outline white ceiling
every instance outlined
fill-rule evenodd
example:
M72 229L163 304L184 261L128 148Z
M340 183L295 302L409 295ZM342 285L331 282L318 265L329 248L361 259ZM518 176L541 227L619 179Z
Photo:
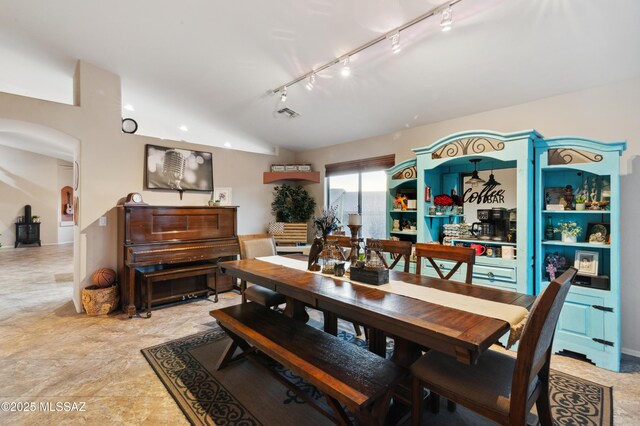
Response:
M439 18L426 20L401 33L402 53L393 55L386 40L351 58L352 76L344 79L335 66L319 74L316 89L308 93L300 82L289 89L287 105L302 115L292 120L273 113L280 107L278 96L269 96L267 92L442 4L442 0L246 0L230 2L199 0L109 0L0 0L0 91L71 103L73 69L78 58L121 75L124 103L135 106L135 112L123 111L123 115L137 119L140 134L216 146L229 142L233 148L271 154L276 146L297 150L326 146L595 86L640 76L640 0L463 0L454 7L454 28L448 33L439 32ZM189 132L179 131L179 125L188 125Z

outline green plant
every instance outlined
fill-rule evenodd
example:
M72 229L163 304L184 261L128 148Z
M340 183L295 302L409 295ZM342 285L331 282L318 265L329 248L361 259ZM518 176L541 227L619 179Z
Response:
M315 228L321 235L324 239L330 233L338 229L340 222L336 214L337 207L330 207L329 209L325 209L320 217L316 217L314 216L313 220Z
M582 195L577 195L575 198L576 205L577 204L584 204L586 201L586 197Z
M307 223L312 216L316 206L316 202L303 187L299 185L295 186L284 184L283 185L274 187L274 200L271 205L272 213L276 217L276 221L288 223Z
M582 230L580 226L575 222L559 222L557 227L554 228L554 232L558 232L564 235L571 236L578 236Z

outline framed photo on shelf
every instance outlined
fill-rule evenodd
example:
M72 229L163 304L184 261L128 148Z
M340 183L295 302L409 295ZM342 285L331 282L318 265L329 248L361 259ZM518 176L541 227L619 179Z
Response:
M220 200L220 205L224 206L228 206L232 203L231 199L232 189L228 187L216 187L213 192L213 200Z
M588 222L587 229L585 235L585 241L592 244L608 244L610 241L610 223L602 222Z
M598 264L599 256L598 252L584 251L577 250L575 256L574 267L578 269L578 273L582 275L597 276L598 274Z

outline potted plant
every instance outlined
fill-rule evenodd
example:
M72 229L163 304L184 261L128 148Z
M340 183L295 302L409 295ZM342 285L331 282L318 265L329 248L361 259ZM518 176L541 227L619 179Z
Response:
M39 215L33 215L32 218L32 223L40 223L40 219L41 220Z
M576 205L576 211L585 210L586 197L582 195L577 195L575 199Z
M577 242L577 238L580 234L582 230L580 226L575 222L566 221L568 222L559 222L557 227L553 231L561 233L562 238L562 242L573 243Z
M274 200L271 205L272 213L275 217L276 221L281 223L278 228L278 231L271 231L274 235L277 243L281 237L283 242L307 243L307 223L311 218L316 207L316 202L301 185L293 186L284 183L283 185L274 187Z

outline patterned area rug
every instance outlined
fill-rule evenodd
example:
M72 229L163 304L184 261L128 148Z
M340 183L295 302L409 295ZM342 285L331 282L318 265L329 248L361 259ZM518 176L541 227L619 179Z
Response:
M190 422L197 425L317 425L332 424L329 420L277 380L258 363L249 359L234 363L220 371L215 371L215 364L229 341L224 332L218 328L142 350L143 354ZM552 371L551 382L551 403L555 425L612 425L612 389L607 387L556 371ZM488 425L492 423L459 405L455 414L443 409L435 416L425 409L429 425ZM297 384L307 396L323 405L324 398L317 389L286 369L272 362L270 367L275 369L282 377ZM364 347L365 342L342 330L339 336Z

